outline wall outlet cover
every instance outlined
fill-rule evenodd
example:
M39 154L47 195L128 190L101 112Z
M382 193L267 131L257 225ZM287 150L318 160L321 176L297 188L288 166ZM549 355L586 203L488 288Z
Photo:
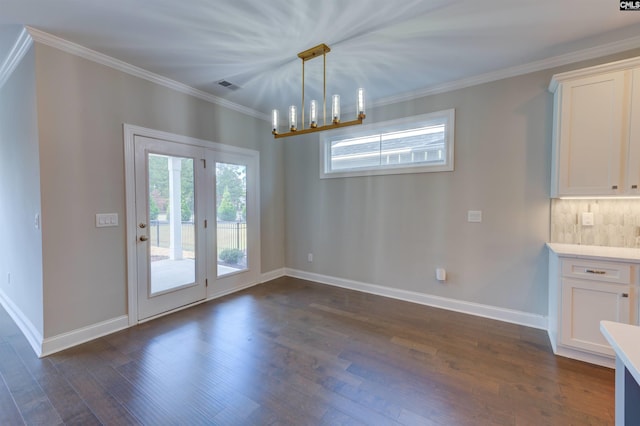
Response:
M467 218L468 222L473 223L478 223L482 222L482 211L470 210L468 212Z
M582 226L594 226L594 213L592 212L583 212L581 215L581 220Z

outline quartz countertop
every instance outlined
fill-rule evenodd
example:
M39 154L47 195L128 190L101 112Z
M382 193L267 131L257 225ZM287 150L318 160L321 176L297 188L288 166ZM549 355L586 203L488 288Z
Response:
M583 245L555 243L547 243L547 245L552 251L561 256L568 256L580 258L622 261L640 262L640 249L636 248L630 248L610 247Z
M609 321L600 321L600 328L601 331L627 369L637 382L640 384L640 327L633 325L620 323Z

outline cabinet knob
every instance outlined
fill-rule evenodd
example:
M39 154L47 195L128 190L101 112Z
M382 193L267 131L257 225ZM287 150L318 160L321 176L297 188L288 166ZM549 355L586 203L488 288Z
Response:
M629 296L629 294L627 293L622 293L621 297L622 296L624 298L628 298Z
M618 185L612 185L612 189L615 190L619 189L618 188Z
M603 275L606 274L606 271L601 270L587 269L586 268L585 272L591 274Z
M638 185L632 185L631 188L633 189L637 189L638 187Z

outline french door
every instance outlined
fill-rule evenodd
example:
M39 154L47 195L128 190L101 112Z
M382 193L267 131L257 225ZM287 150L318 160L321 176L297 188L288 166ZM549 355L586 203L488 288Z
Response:
M127 185L127 233L129 240L129 301L130 325L177 309L239 290L260 282L260 245L258 175L258 156L257 152L182 137L125 125L125 150Z
M216 254L209 257L217 259L210 272L211 276L215 277L215 286L209 290L212 296L221 295L257 282L260 273L258 200L257 193L257 161L250 156L240 154L215 151L208 151L207 165L211 164L213 175L212 195L209 199L209 210L215 212L215 226L211 228L209 252Z
M203 187L205 182L204 165L205 152L203 148L138 136L135 136L136 195L138 319L142 320L204 299L206 295L206 240L204 224L205 210Z

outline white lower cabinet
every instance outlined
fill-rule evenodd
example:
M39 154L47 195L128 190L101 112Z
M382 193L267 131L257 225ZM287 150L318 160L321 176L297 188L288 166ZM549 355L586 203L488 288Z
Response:
M637 306L638 264L559 256L551 251L549 273L549 334L555 354L612 367L614 363L614 352L600 331L600 321L605 320L631 324L637 323Z
M594 281L584 281L562 278L562 315L560 335L560 342L564 345L606 355L614 356L614 352L600 331L600 320L606 320L626 323L630 323L630 295L631 289L629 285L613 284Z

